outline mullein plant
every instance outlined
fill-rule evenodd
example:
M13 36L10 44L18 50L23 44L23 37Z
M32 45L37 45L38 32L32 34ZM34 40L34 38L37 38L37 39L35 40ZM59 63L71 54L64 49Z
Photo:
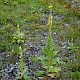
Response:
M16 78L16 80L22 79L21 80L23 79L26 80L30 80L30 79L27 75L26 73L28 69L25 65L23 59L22 53L22 49L20 45L19 50L20 59L19 64L19 70L21 70L17 73Z
M20 29L19 25L17 25L17 29L13 35L13 43L15 43L20 44L24 42L25 37L24 33L21 32Z
M20 79L30 80L30 79L26 74L28 68L24 65L24 63L22 53L22 49L21 45L24 41L25 38L24 33L21 32L18 24L17 26L17 30L13 35L13 43L16 43L18 46L17 45L19 56L20 54L19 59L19 70L17 74L15 79L17 80Z
M37 76L41 76L42 74L46 76L47 77L56 78L54 77L59 77L59 72L61 69L61 68L57 66L56 68L57 63L60 61L60 58L56 56L59 51L59 49L58 51L55 44L53 47L52 43L53 45L52 34L52 30L51 32L52 24L52 5L49 6L50 10L49 20L47 26L48 24L48 36L46 41L46 45L42 50L42 55L38 57L38 59L41 63L42 64L42 68L46 69L43 71L36 71L35 74Z
M20 28L18 24L17 26L17 30L14 32L13 37L12 43L13 43L12 49L12 53L15 55L16 54L18 54L19 50L19 46L23 44L24 42L25 37L24 33L20 31Z

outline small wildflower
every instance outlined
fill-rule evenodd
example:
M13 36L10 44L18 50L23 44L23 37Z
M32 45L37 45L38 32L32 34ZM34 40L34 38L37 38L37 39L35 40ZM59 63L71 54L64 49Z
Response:
M53 7L51 3L49 7L50 8L52 8Z

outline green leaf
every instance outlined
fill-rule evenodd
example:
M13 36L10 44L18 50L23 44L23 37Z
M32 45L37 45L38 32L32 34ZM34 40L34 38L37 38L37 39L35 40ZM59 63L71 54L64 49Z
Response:
M46 58L43 54L42 56L38 57L38 60L40 60L42 64L43 69L44 68L48 68L47 57Z
M46 69L50 66L48 65L47 61L42 61L41 64L42 62L42 67Z
M37 55L35 59L35 57L31 55L30 58L31 62L35 62L38 61L38 57Z
M59 59L61 58L57 57L53 59L52 58L51 63L52 65L55 64L61 60Z
M28 67L24 67L22 74L22 76L26 74L27 68Z
M53 78L54 78L54 74L48 74L48 76L52 77Z
M48 53L49 55L49 49L45 47L44 47L42 51L43 53L47 55Z
M48 49L52 49L53 48L52 44L53 42L52 41L52 37L49 35L48 37L47 44L46 44Z
M16 80L21 79L21 75L20 77L19 75L15 77Z
M21 59L20 57L19 68L22 73L24 69L22 68L24 68L24 64L22 56L20 54Z
M47 56L53 56L53 51L52 50L47 48L46 46L43 50L43 53Z
M34 73L36 77L37 77L41 76L44 72L45 71L37 71Z
M50 77L55 78L59 77L59 73L49 73L48 76L52 76Z
M26 75L25 75L22 77L26 80L30 80L30 78Z
M59 67L50 66L49 71L50 72L57 72L61 70L61 68Z
M47 58L43 55L42 55L38 57L38 60L42 60L41 61L46 59Z
M53 51L53 56L58 55L56 54L60 51L55 50L57 51Z
M18 72L16 75L15 79L17 79L15 80L21 79L22 75L21 77L21 72Z

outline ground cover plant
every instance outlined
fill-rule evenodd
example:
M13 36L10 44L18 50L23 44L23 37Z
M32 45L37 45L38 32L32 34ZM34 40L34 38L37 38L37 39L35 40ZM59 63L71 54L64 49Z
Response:
M80 21L80 1L78 0L22 0L18 1L14 0L13 1L9 0L1 0L0 3L0 80L57 80L55 79L62 80L80 80L80 25L79 27Z

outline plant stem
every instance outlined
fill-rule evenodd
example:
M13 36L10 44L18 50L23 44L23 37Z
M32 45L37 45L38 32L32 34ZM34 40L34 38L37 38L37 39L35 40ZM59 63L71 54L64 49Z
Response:
M46 47L50 48L48 49L51 50L50 45L53 45L51 44L52 38L52 28L51 30L52 26L52 5L49 6L50 10L49 21L48 22L49 28L48 41L49 41L51 42L47 44L49 45ZM50 52L47 57L48 65L48 67L46 71L46 76L48 76L50 65L51 67L51 60L50 62L51 59Z

